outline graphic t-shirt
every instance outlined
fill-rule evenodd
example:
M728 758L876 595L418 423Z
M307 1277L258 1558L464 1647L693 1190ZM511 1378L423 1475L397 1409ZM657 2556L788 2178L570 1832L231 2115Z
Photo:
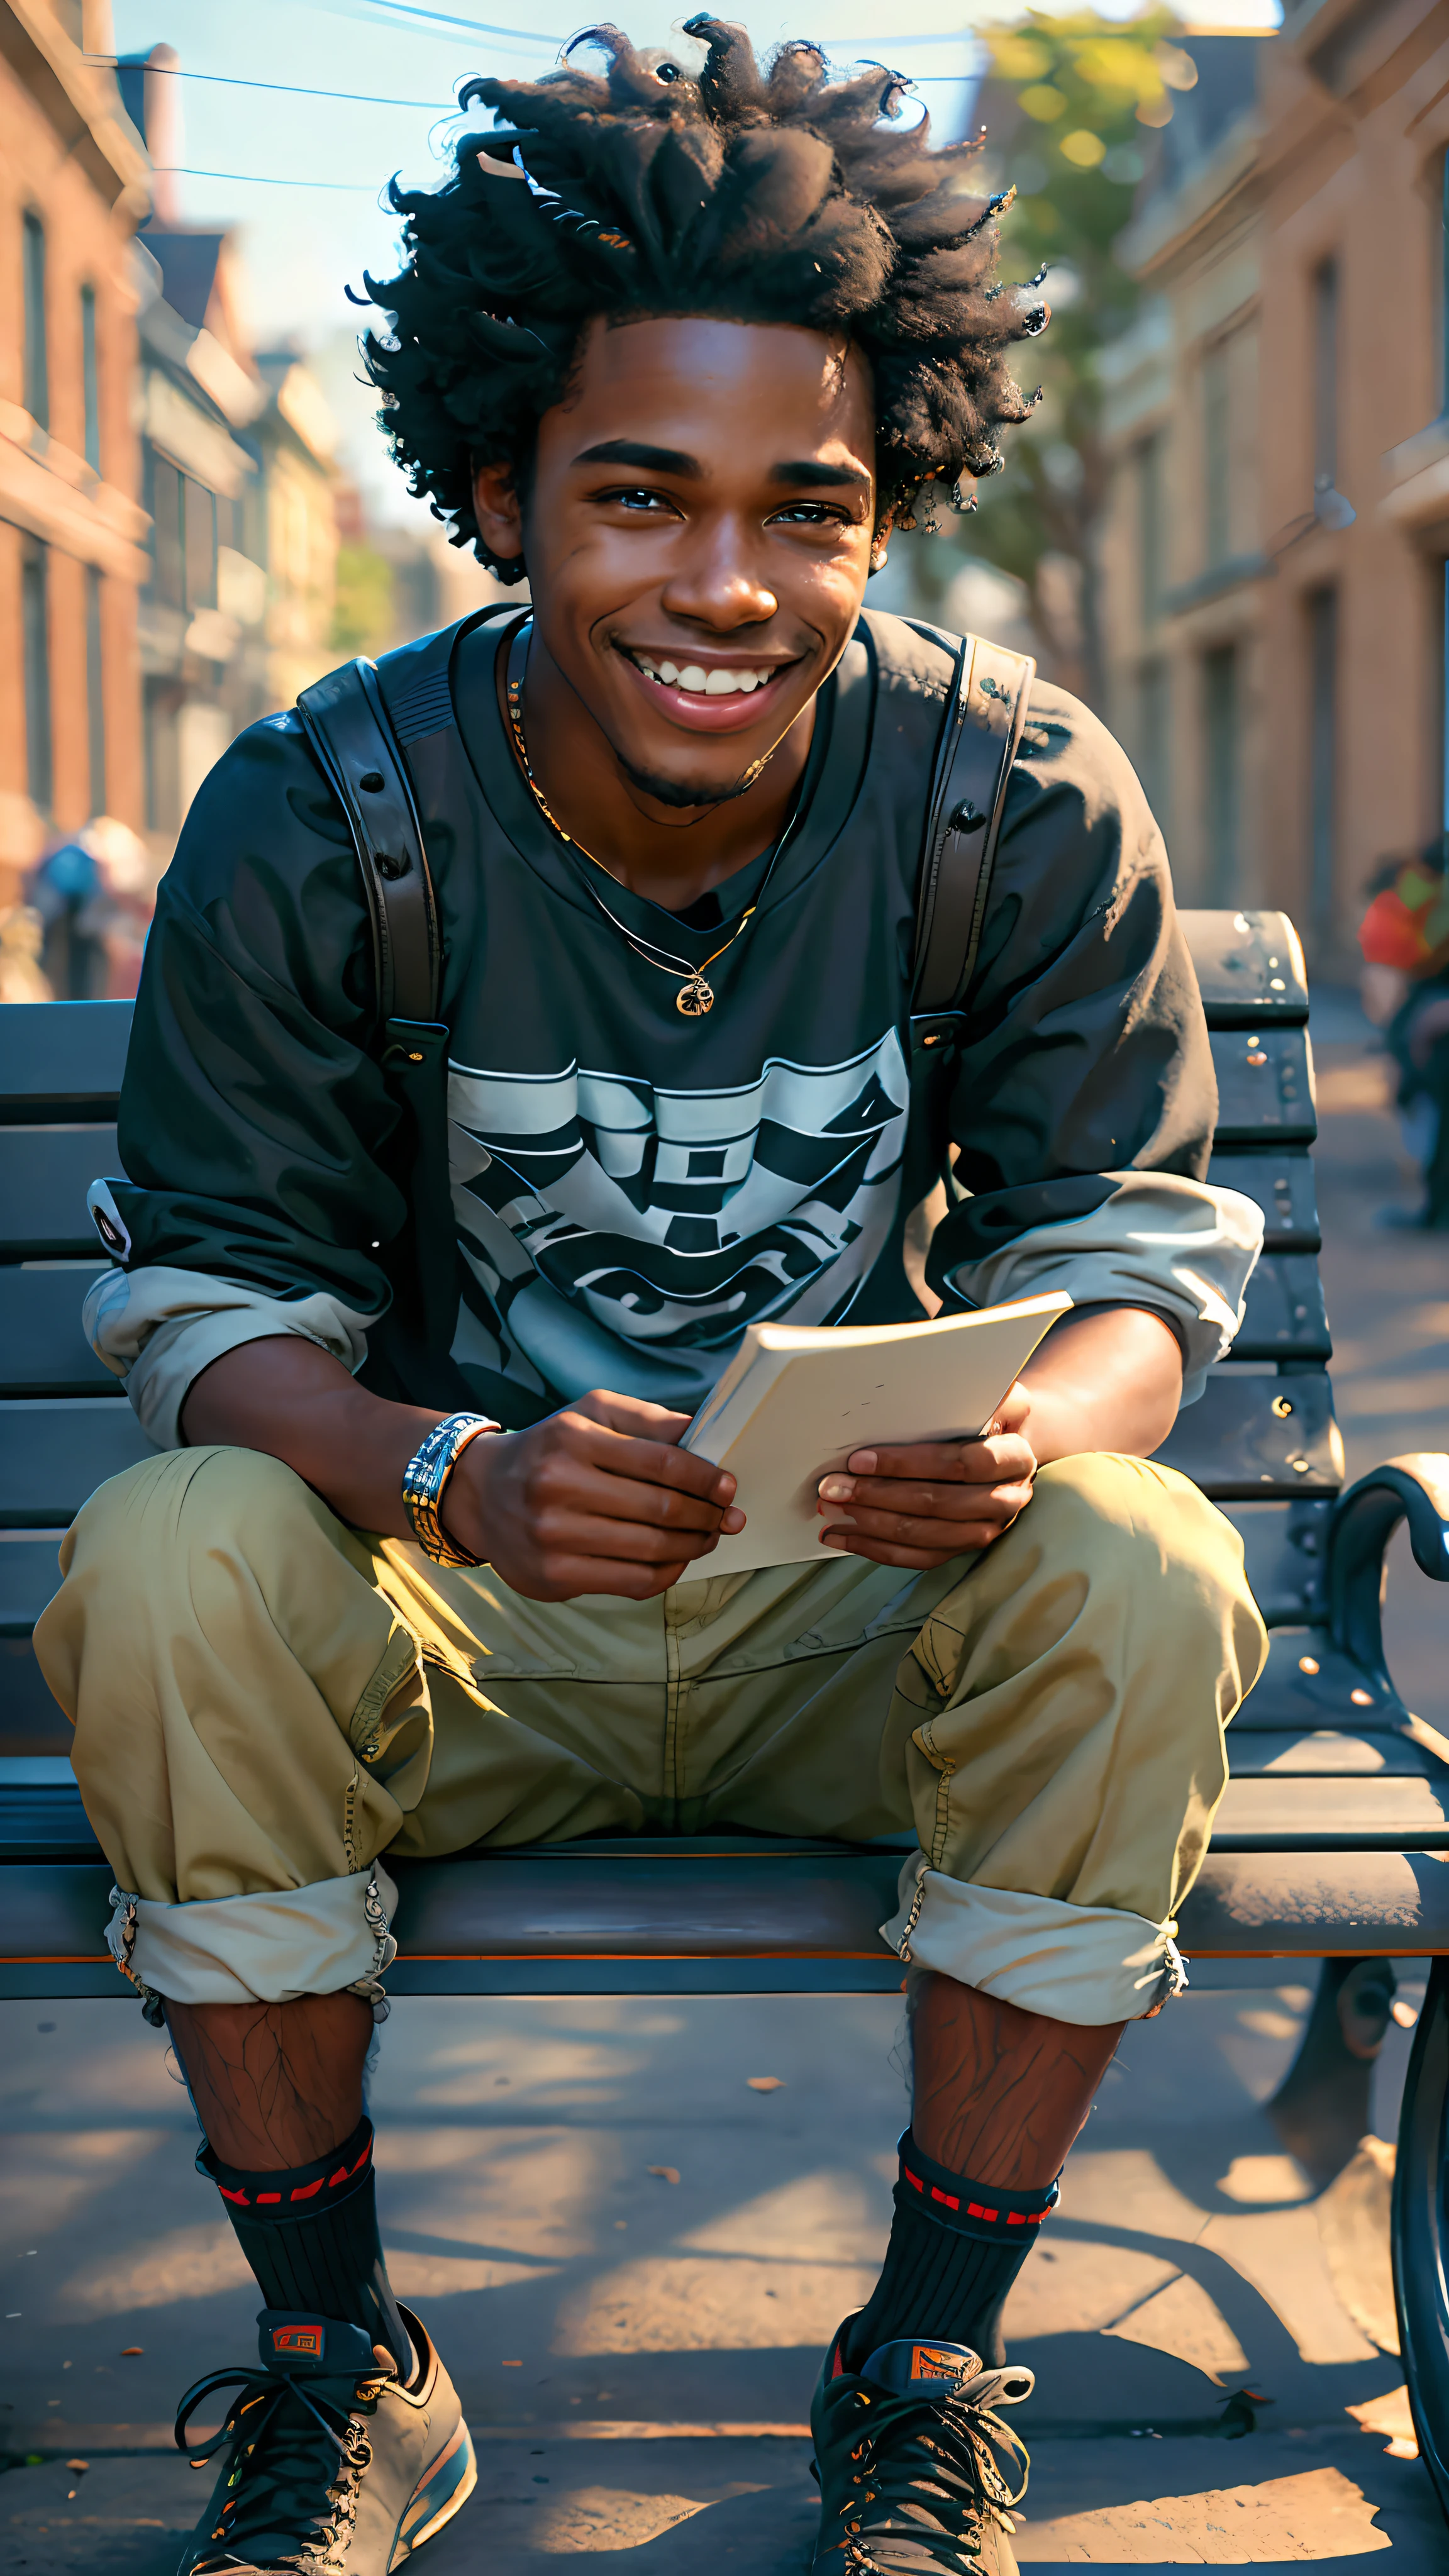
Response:
M385 659L383 688L414 777L443 934L452 1210L462 1279L455 1359L506 1377L531 1412L599 1385L694 1411L749 1323L918 1320L920 1272L907 1247L937 1226L933 1274L945 1296L976 1304L1064 1285L1081 1301L1151 1304L1175 1326L1196 1379L1232 1331L1256 1243L1256 1209L1201 1182L1216 1108L1210 1054L1156 828L1124 756L1085 708L1039 681L1009 791L965 1042L930 1139L910 1081L911 972L920 839L955 640L890 617L865 616L818 704L811 754L788 835L685 913L629 893L550 829L516 764L496 699L497 622ZM122 1178L94 1194L123 1262L87 1301L94 1346L122 1375L153 1438L174 1442L185 1388L220 1351L264 1334L301 1332L358 1367L389 1300L408 1215L407 1127L378 1055L369 916L347 826L293 715L268 718L234 743L195 801L161 894L143 977L121 1114ZM708 962L714 1009L685 1018L674 999L685 973ZM681 961L666 974L623 933Z

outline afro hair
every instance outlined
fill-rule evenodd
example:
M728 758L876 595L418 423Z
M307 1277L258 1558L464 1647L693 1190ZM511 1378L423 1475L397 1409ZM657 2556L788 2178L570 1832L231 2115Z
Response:
M557 70L537 83L476 77L459 94L493 111L494 131L459 138L454 173L437 192L390 191L404 224L405 266L393 281L364 281L393 328L364 335L364 361L385 402L381 420L412 490L506 581L523 568L493 559L481 540L471 497L474 461L507 465L525 491L539 418L565 395L583 335L594 320L693 313L811 328L858 345L874 371L880 511L909 527L923 486L939 483L964 508L960 485L1000 466L999 432L1033 407L1009 373L1008 348L1044 327L1047 308L996 283L997 221L1011 193L985 198L970 186L970 145L930 150L927 120L901 122L905 78L876 68L835 80L818 46L788 42L761 68L742 29L700 15L672 51L641 53L615 28L600 25L574 41ZM575 69L571 52L586 42L609 58L602 76Z

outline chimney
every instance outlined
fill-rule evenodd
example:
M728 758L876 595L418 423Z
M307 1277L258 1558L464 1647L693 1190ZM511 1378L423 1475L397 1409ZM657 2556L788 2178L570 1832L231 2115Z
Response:
M179 55L172 46L162 43L152 48L149 54L124 57L117 62L117 78L126 112L141 136L153 168L153 223L166 228L178 227L181 221L179 179L174 175L184 156Z

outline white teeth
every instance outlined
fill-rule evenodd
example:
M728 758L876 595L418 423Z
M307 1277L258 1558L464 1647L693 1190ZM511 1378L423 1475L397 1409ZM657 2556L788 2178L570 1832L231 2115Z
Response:
M699 664L680 666L667 659L657 663L647 654L636 653L631 657L644 675L665 686L677 686L691 693L716 696L734 693L750 694L769 683L775 675L771 669L744 670L716 667L708 671Z

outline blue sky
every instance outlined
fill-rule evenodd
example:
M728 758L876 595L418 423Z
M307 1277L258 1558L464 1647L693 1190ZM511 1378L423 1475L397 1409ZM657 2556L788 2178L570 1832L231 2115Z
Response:
M346 300L344 285L395 267L396 227L378 192L395 170L410 185L438 184L458 125L451 102L459 80L482 70L523 77L544 71L577 23L544 0L438 0L435 7L399 0L229 0L114 0L115 38L122 54L169 42L180 56L184 140L180 194L184 221L237 225L250 281L251 327L258 347L292 340L312 354L343 431L342 460L389 515L412 515L370 421L375 400L352 385L349 351L361 319ZM917 78L942 141L962 132L971 105L974 44L968 21L1019 13L1004 0L811 0L806 11L764 3L739 12L761 50L806 26L842 65L858 58L884 59ZM649 0L615 0L610 10L640 43L662 43L685 10ZM1192 15L1200 24L1215 10L1239 23L1274 6L1274 0L1200 0ZM1106 0L1105 15L1131 15L1136 0Z

